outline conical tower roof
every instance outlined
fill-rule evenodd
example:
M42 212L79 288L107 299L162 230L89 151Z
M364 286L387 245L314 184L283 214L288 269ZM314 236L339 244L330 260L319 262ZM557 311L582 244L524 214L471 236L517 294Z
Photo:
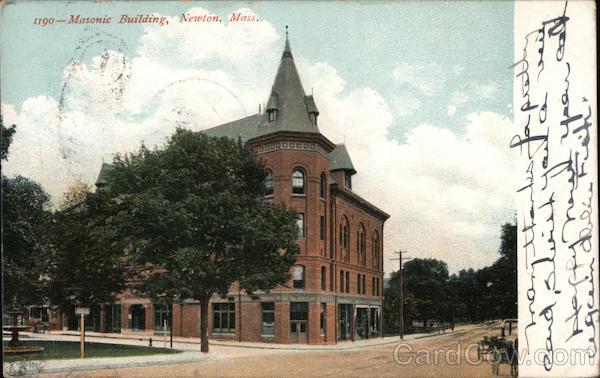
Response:
M224 136L234 138L240 138L245 141L281 132L314 134L326 139L320 133L316 123L316 118L319 113L312 95L306 96L294 60L288 36L286 30L286 37L285 46L264 112L201 131L211 136ZM333 149L335 145L328 140L329 148ZM269 117L269 112L275 112L274 117Z
M277 111L276 119L271 122L274 122L273 128L282 131L319 132L318 127L314 125L309 116L309 112L314 110L310 107L312 106L316 112L313 99L306 96L296 67L288 38L286 32L286 39L285 46L277 72L267 104L266 111Z

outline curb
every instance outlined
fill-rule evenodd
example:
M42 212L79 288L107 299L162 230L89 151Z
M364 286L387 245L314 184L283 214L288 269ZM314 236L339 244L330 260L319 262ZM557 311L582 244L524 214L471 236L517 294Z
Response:
M30 375L86 371L108 369L131 368L137 367L152 366L166 365L184 363L194 363L212 360L215 359L211 356L207 356L203 358L197 358L188 357L175 360L151 360L127 362L115 362L113 358L99 358L103 361L94 361L94 363L80 365L76 364L81 360L62 360L65 362L72 361L73 365L70 366L48 367L43 366L44 361L36 360L29 361L29 363L34 364L39 362L42 365L28 370L12 372L10 368L14 363L6 363L3 371L6 376L26 376ZM58 361L56 360L48 360L51 361Z
M149 366L170 365L184 363L192 363L215 360L215 356L205 355L201 355L201 357L189 357L172 360L151 360L127 362L116 362L110 358L101 358L103 361L96 361L87 365L79 365L74 362L81 360L62 360L65 361L73 361L74 365L66 367L53 367L43 368L44 361L38 360L28 361L33 364L41 363L43 367L34 369L15 372L13 376L18 376L67 372L72 372L109 369L129 368ZM251 349L279 350L303 352L320 351L354 350L372 348L393 344L396 344L404 340L396 339L398 340L388 341L382 343L362 345L352 345L345 347L323 347L305 348L283 347L259 346L241 345L213 342L209 345ZM407 341L440 336L465 333L465 330L457 330L439 334L427 334L415 337ZM5 364L3 371L7 376L11 376L10 366L15 363ZM196 342L187 341L176 341L179 343L196 344ZM139 338L124 338L122 339L139 340ZM190 351L183 351L183 353L198 353ZM91 336L98 337L111 338L107 336Z

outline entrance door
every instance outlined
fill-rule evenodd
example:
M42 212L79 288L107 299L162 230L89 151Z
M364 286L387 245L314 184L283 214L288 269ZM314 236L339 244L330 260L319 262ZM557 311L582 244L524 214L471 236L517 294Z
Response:
M339 314L339 340L346 340L351 339L352 335L352 321L353 313L351 304L338 304Z
M117 333L121 332L121 304L114 304L110 305L104 305L104 332Z
M358 340L367 338L368 330L368 308L357 308L356 325L356 337Z
M145 331L145 309L143 305L131 305L129 309L130 313L130 325L129 329L132 330Z
M290 343L307 343L308 314L308 302L290 302Z

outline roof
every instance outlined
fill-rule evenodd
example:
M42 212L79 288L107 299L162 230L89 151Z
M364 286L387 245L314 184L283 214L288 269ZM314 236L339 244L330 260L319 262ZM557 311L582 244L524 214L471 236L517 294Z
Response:
M308 116L310 112L319 114L312 96L306 96L295 63L287 37L285 47L267 103L266 111L276 111L276 116L274 121L269 122L267 112L251 116L202 131L210 136L225 136L233 138L240 138L244 141L260 136L280 131L286 131L308 133L319 133L319 129Z
M106 163L103 163L96 181L95 185L97 186L101 186L106 184L106 178L109 173L114 170L114 166L110 164Z
M352 191L340 186L336 183L331 183L331 191L334 195L338 195L346 199L359 206L366 211L370 213L378 218L383 220L387 220L391 216L385 212Z
M344 144L337 144L334 149L329 155L330 161L330 171L341 170L351 170L354 175L356 172L348 152Z

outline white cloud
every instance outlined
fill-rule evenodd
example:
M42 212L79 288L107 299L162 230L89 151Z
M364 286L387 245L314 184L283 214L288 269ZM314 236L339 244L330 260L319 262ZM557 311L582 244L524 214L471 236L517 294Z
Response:
M464 86L463 89L455 91L451 94L447 110L448 114L451 115L455 114L458 108L462 107L470 101L475 101L481 99L491 99L497 92L498 88L496 82L490 82L485 84L473 83Z
M396 110L396 114L402 117L412 115L421 107L421 101L416 97L410 94L404 94L396 95L393 100L395 104Z
M476 96L486 99L491 98L496 94L497 90L498 90L497 85L494 81L489 83L483 84L474 84L473 87L473 91Z
M405 63L401 63L396 65L392 72L392 76L395 81L400 84L408 84L429 96L434 95L442 89L446 81L445 73L441 67L435 63L430 63L426 65L417 65Z
M266 100L283 45L272 27L267 21L256 24L257 32L232 24L206 25L202 32L188 33L186 27L176 22L162 27L147 27L136 56L130 58L109 50L86 65L77 61L65 69L66 93L61 99L41 96L28 99L19 109L3 104L2 113L7 123L18 124L5 174L23 174L41 182L57 203L64 190L77 179L90 184L95 181L102 159L111 160L113 154L131 151L143 140L149 145L162 144L178 125L198 130L256 112L259 102ZM439 125L423 124L409 131L404 143L387 138L394 115L385 99L372 88L360 88L347 92L345 80L327 63L305 61L298 50L294 52L303 82L307 88L313 88L320 115L321 132L337 143L345 140L358 172L355 178L355 191L392 215L386 226L385 250L389 253L400 248L408 249L413 257L434 257L448 261L451 270L487 265L496 259L499 225L512 215L512 166L508 146L510 121L494 113L476 113L468 116L465 135L459 135ZM419 78L413 66L404 65L395 71L398 81L407 82L430 95L441 88L444 80ZM397 96L391 103L399 114L416 111L422 105L408 97ZM386 263L387 272L396 268ZM250 34L253 40L248 47Z

